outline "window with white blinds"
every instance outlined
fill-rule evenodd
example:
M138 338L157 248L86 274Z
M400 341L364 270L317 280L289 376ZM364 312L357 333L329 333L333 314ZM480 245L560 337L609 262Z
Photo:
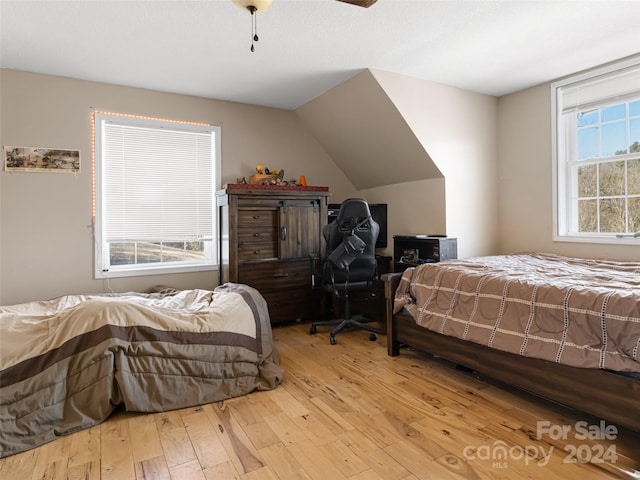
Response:
M215 210L214 193L219 181L219 127L113 114L95 113L93 123L94 138L96 278L209 269L215 266Z
M552 98L555 176L554 189L555 216L554 239L606 243L640 243L640 57L631 59L577 75L552 84Z

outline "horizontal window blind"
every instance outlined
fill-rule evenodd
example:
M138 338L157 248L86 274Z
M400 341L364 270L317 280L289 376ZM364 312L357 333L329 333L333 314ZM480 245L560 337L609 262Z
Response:
M153 242L211 240L213 229L213 133L176 130L165 128L151 128L106 122L103 125L103 161L104 237L107 242L118 242L146 241Z
M627 101L637 97L640 84L640 65L636 65L611 74L588 79L564 86L560 88L562 113L572 113L579 110L586 110L612 103Z

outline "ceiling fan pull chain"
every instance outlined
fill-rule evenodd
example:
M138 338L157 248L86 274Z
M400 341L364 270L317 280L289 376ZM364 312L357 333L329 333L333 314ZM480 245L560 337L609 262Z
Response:
M254 15L253 24L253 31L254 35L253 36L253 40L257 42L259 39L258 35L257 34L257 14Z
M255 50L254 46L254 42L258 42L259 38L257 34L257 21L256 8L252 6L248 7L248 8L251 14L251 28L252 32L251 33L252 35L251 52L254 52Z

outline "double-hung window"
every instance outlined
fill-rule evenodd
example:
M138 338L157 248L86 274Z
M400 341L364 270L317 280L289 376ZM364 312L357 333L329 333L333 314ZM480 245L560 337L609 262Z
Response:
M555 240L563 240L614 243L640 243L640 235L634 236L640 229L640 57L566 79L552 84L552 93L555 177Z
M216 265L216 246L215 189L219 185L220 159L220 128L208 125L99 112L92 114L94 191L95 278L184 272L213 269Z

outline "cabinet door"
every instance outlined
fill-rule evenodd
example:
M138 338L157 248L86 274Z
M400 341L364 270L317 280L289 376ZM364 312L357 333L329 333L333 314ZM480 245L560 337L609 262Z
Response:
M284 202L281 208L280 231L280 258L286 259L291 258L305 258L312 254L316 255L320 255L321 234L320 227L321 223L320 214L320 206L318 200Z

